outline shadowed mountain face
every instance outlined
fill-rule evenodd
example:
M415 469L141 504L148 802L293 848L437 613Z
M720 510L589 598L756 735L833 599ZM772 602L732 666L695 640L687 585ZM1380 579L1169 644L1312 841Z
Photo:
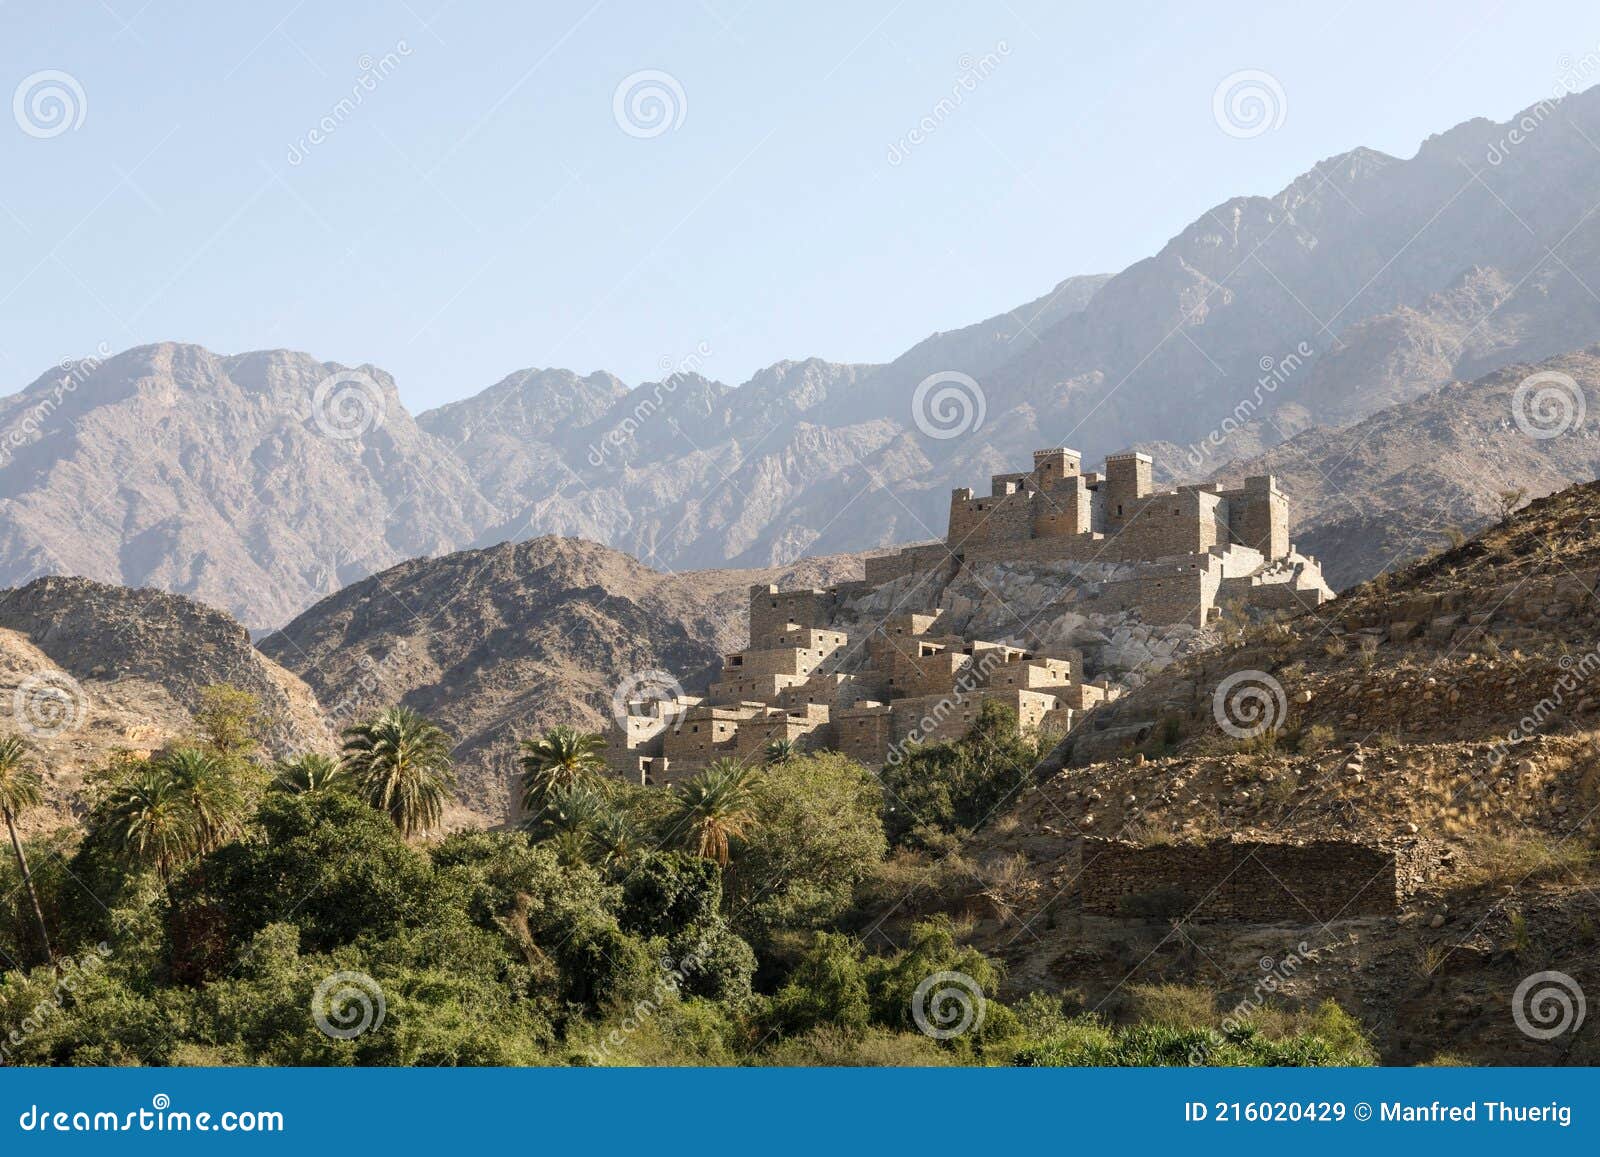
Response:
M411 418L380 369L350 370L287 351L221 357L191 346L160 345L53 372L0 406L0 583L58 571L182 592L228 608L257 630L282 623L323 595L405 558L553 533L594 538L656 567L775 566L795 559L940 536L950 489L1011 468L1040 445L1073 444L1090 460L1134 442L1165 447L1171 469L1199 478L1296 436L1335 441L1341 428L1507 366L1589 346L1600 332L1600 225L1585 194L1600 184L1600 88L1527 111L1522 143L1507 146L1507 127L1475 119L1429 140L1407 161L1361 149L1321 162L1274 197L1241 197L1206 211L1155 255L1112 277L1071 278L1042 298L961 330L936 334L884 366L780 361L737 389L699 376L693 354L662 381L629 388L610 375L521 370L473 397ZM1505 485L1544 489L1572 475L1506 470ZM1331 571L1346 579L1370 573L1379 552ZM1323 517L1316 493L1290 488L1301 510ZM1376 486L1355 480L1343 490L1359 504ZM938 373L960 377L921 388Z

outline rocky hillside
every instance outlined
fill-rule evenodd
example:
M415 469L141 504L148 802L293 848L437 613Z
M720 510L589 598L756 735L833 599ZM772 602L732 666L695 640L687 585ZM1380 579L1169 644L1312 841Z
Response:
M662 573L608 548L580 540L545 537L399 564L326 598L259 644L263 653L307 681L339 726L398 701L443 724L456 738L462 805L482 821L499 823L512 813L516 742L558 723L597 728L610 718L612 695L631 676L668 671L689 691L702 690L720 670L721 656L746 642L748 587L752 584L823 585L861 576L859 557L813 559L787 570Z
M149 590L130 590L81 579L49 577L0 594L0 699L10 710L7 732L22 735L40 754L50 807L26 817L34 828L49 826L69 814L72 794L84 772L102 763L113 750L150 751L172 739L194 734L192 716L204 687L227 682L256 694L272 724L266 747L275 756L299 750L330 750L332 745L322 712L308 686L254 649L245 628L229 616L186 598Z
M1522 487L1535 498L1600 475L1600 364L1600 346L1536 362L1516 364L1469 382L1453 382L1342 429L1309 429L1259 457L1233 465L1219 477L1233 485L1248 473L1275 473L1292 498L1297 541L1320 561L1336 589L1404 564L1444 542L1452 528L1469 534L1501 516L1502 493Z
M1214 991L1222 1010L1235 1006L1272 970L1279 998L1300 1005L1334 997L1371 1029L1387 1063L1416 1063L1444 1056L1475 1063L1596 1063L1600 1040L1587 1030L1540 1041L1518 1031L1509 1011L1511 994L1525 976L1559 970L1592 992L1600 977L1595 891L1600 833L1600 598L1600 482L1549 495L1462 545L1366 584L1311 614L1246 629L1232 645L1183 657L1118 702L1099 708L1026 788L933 870L904 865L911 888L880 918L889 927L929 910L951 910L974 920L975 942L1007 959L1011 986L1076 990L1088 1008L1114 1009L1134 985L1178 982ZM1077 886L1089 835L1160 847L1225 837L1283 842L1354 839L1374 844L1427 840L1439 851L1440 872L1395 915L1251 925L1188 919L1182 910L1112 918L1083 911ZM1275 965L1291 952L1303 965L1285 980Z
M1600 223L1569 190L1600 186L1600 87L1531 111L1538 128L1506 150L1507 126L1476 119L1427 140L1409 160L1360 149L1321 162L1274 196L1239 197L1204 212L1157 253L1113 277L1069 278L1044 297L963 329L934 335L884 366L783 360L736 388L701 377L693 350L657 382L628 387L604 372L583 377L558 369L518 371L479 394L411 419L381 370L344 368L286 351L222 357L191 346L161 345L55 370L0 404L0 582L62 572L190 594L231 610L256 630L278 625L320 597L402 559L552 533L593 538L657 567L761 566L937 536L951 489L1015 467L1037 446L1068 442L1092 461L1131 442L1168 446L1192 478L1265 453L1281 474L1302 452L1335 464L1355 445L1338 430L1383 412L1397 431L1415 403L1427 414L1406 432L1411 454L1439 475L1424 481L1463 525L1486 516L1484 474L1454 452L1448 397L1451 385L1586 346L1600 330ZM1400 546L1385 518L1392 472L1376 461L1336 495L1307 473L1302 508L1327 524L1321 539L1307 536L1339 582L1370 576ZM1574 477L1563 463L1515 455L1494 473L1536 493ZM977 379L965 403L913 405L919 383L946 370Z

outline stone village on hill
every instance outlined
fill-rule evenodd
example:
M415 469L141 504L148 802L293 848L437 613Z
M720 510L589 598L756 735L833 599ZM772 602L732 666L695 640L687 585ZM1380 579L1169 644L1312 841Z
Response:
M986 497L961 487L953 492L946 540L866 560L864 580L821 590L751 589L749 647L726 657L721 676L704 697L681 696L629 704L627 718L607 733L607 763L616 774L637 783L667 787L721 757L756 761L769 744L782 740L797 750L834 749L877 768L906 744L960 738L987 700L1012 707L1022 728L1065 734L1095 705L1119 694L1115 684L1086 679L1079 651L1041 654L1007 643L968 638L941 630L941 612L891 614L861 639L831 627L842 600L908 576L953 576L968 564L997 561L1097 561L1133 564L1130 574L1098 584L1091 597L1101 609L1133 611L1146 623L1204 626L1217 620L1225 603L1272 611L1314 607L1333 597L1315 559L1297 553L1290 542L1288 502L1271 475L1249 477L1238 490L1203 483L1160 492L1152 486L1152 458L1135 452L1107 456L1104 473L1081 473L1078 452L1061 448L1035 451L1032 471L994 475Z

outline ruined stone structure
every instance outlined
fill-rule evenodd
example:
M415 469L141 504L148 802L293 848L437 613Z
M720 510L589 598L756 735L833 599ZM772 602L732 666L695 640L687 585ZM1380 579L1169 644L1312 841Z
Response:
M752 762L775 740L802 750L830 747L873 767L895 757L907 742L960 738L985 700L1001 701L1015 710L1024 729L1070 730L1092 706L1116 695L1111 683L1086 681L1081 653L1068 647L1053 655L940 630L942 614L894 614L854 640L835 625L845 603L908 576L951 578L979 563L1081 563L1100 576L1089 583L1084 611L1112 615L1134 611L1145 624L1205 626L1219 617L1224 602L1273 611L1315 606L1332 596L1314 559L1297 554L1290 543L1287 500L1271 476L1250 477L1236 490L1208 484L1156 491L1150 456L1134 452L1108 456L1104 473L1082 474L1078 452L1059 448L1035 451L1032 471L994 476L987 497L954 491L946 541L866 560L866 579L825 590L752 589L748 649L726 657L720 678L703 696L637 705L609 738L609 762L616 773L641 783L668 784L722 756Z
M627 722L609 734L607 758L614 773L643 784L668 785L721 757L758 763L770 743L783 740L798 750L836 749L872 767L896 758L908 743L958 739L967 732L985 701L1000 701L1015 711L1024 730L1065 732L1091 707L1116 693L1112 686L1082 681L1078 655L1038 656L1017 647L939 633L939 614L894 614L860 641L825 626L836 591L783 591L760 585L750 590L750 647L725 657L722 676L705 695L631 704Z
M968 487L952 492L947 540L866 561L866 583L876 586L904 576L989 561L1069 561L1137 564L1133 576L1106 584L1102 594L1111 605L1138 610L1145 622L1190 622L1202 627L1217 617L1222 603L1233 601L1263 609L1314 607L1332 597L1315 559L1296 553L1290 541L1288 502L1272 475L1248 477L1241 488L1224 490L1217 484L1195 484L1164 492L1153 488L1151 456L1135 452L1107 456L1104 473L1081 473L1078 452L1059 448L1035 451L1033 471L993 475L989 495L976 497Z
M1084 911L1104 916L1185 918L1305 924L1392 914L1437 871L1437 848L1428 841L1413 840L1384 847L1348 841L1327 840L1301 844L1222 839L1207 843L1142 845L1116 840L1084 838L1078 883Z

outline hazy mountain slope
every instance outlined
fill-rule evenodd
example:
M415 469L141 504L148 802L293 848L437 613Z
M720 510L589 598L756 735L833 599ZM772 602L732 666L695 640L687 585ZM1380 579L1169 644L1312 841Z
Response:
M1321 163L1273 198L1237 198L1202 215L1159 253L1114 277L1081 312L1059 322L1036 348L996 372L989 406L1034 403L1049 424L1091 455L1149 435L1150 414L1163 414L1162 438L1187 443L1213 429L1260 378L1264 359L1280 362L1305 341L1316 351L1335 351L1360 321L1411 310L1415 326L1396 319L1361 336L1372 345L1343 372L1305 374L1267 400L1266 409L1294 400L1321 422L1349 421L1454 377L1588 343L1600 328L1600 304L1586 286L1600 284L1592 203L1580 192L1600 185L1600 155L1589 142L1600 130L1600 88L1567 98L1539 114L1539 128L1495 166L1486 160L1507 127L1476 119L1424 142L1415 158L1400 161L1362 148ZM1431 364L1404 355L1435 325L1444 331Z
M95 364L52 373L0 405L0 428L10 452L0 459L0 581L13 585L41 573L70 573L129 586L156 586L232 610L254 626L281 621L319 595L394 560L453 547L467 530L493 522L492 508L405 412L386 373L366 366L373 419L382 405L382 422L353 437L332 436L335 396L325 394L321 425L314 413L317 386L341 367L284 351L221 357L194 346L167 344L137 348ZM347 398L359 408L365 387L356 384Z
M662 381L628 389L610 375L521 370L476 396L409 419L382 372L366 368L386 420L350 439L330 437L309 410L317 385L339 368L284 351L224 358L187 346L147 346L90 369L52 373L0 406L0 582L59 571L186 592L233 609L255 628L279 624L319 596L403 558L549 533L594 538L658 567L777 566L808 553L844 552L941 534L950 490L1025 463L1032 448L1067 442L1090 462L1131 442L1173 446L1172 474L1196 478L1317 426L1344 426L1458 380L1593 343L1600 330L1600 223L1583 194L1600 182L1600 88L1530 112L1538 127L1507 150L1506 127L1475 119L1429 140L1407 161L1360 148L1320 163L1273 197L1239 197L1204 213L1153 256L1110 278L1072 278L1042 298L972 326L931 336L886 366L780 361L737 389L695 373L698 350ZM982 398L933 422L912 405L919 382L943 370L976 377ZM1558 478L1506 472L1505 484L1544 488ZM1242 420L1245 427L1198 453L1194 444ZM1333 575L1358 576L1370 560L1359 559ZM1452 508L1474 505L1441 483Z
M462 805L493 823L512 814L516 741L563 722L596 727L609 716L612 694L630 674L662 670L678 674L687 690L703 689L720 667L721 655L744 644L748 587L753 584L822 585L860 576L860 558L812 559L791 570L661 573L593 542L545 537L399 564L330 596L260 643L261 651L303 677L341 724L400 701L443 724L456 738Z
M1600 345L1583 351L1505 368L1470 382L1454 382L1340 430L1321 428L1305 431L1262 456L1233 464L1219 476L1230 483L1250 473L1275 473L1291 497L1297 543L1320 561L1336 589L1370 577L1438 546L1451 526L1469 533L1500 516L1500 492L1522 486L1535 498L1600 475ZM1583 392L1585 421L1568 429L1554 408L1541 426L1532 391L1517 403L1518 385L1535 373L1567 375ZM1549 402L1572 395L1556 384ZM1554 437L1533 437L1526 430L1559 431Z

